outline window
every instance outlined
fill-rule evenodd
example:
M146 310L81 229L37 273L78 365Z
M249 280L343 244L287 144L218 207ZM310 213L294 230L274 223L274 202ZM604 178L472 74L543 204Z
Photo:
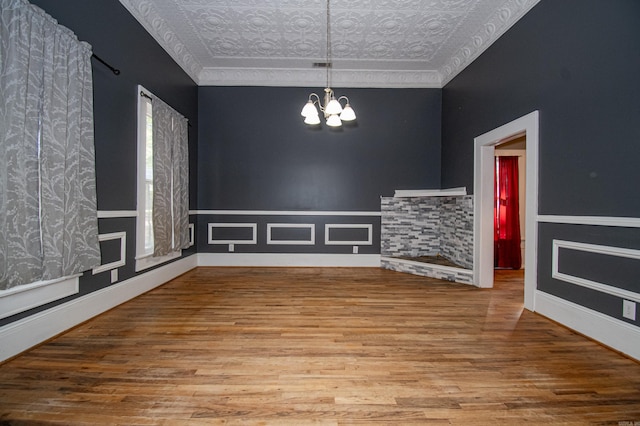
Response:
M143 134L140 137L144 145L141 149L141 153L143 160L142 167L143 181L140 186L143 192L141 200L143 204L138 208L143 214L143 221L142 226L144 239L141 245L143 249L142 255L147 256L153 254L153 222L152 213L153 191L153 146L152 127L153 123L152 114L152 103L150 98L140 95L140 106L141 110L140 114L141 124Z
M139 271L182 255L180 250L189 246L188 209L188 165L187 120L141 86L138 86L138 165L136 270Z

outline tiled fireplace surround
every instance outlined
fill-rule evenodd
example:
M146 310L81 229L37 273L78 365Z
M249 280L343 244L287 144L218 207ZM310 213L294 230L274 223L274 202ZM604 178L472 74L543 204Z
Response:
M381 264L382 268L468 284L473 284L473 195L468 195L454 196L386 197L381 197ZM413 260L425 256L433 257L439 256L456 265L452 266Z

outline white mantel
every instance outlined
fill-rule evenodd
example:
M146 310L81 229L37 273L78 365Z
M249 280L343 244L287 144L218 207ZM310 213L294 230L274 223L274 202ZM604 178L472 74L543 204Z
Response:
M417 197L440 196L463 196L467 195L466 187L456 187L458 188L440 189L433 189L411 190L395 190L394 197Z

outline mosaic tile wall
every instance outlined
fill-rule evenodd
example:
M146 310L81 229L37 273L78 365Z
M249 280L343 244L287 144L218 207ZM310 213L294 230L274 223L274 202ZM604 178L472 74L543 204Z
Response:
M474 240L473 235L473 196L467 195L468 196L450 197L441 197L441 207L440 211L441 215L440 234L440 254L451 261L465 268L469 269L473 269L473 244Z
M381 197L381 256L388 257L408 256L412 257L441 255L464 268L473 269L473 195L449 197L408 197L404 198L386 197Z
M397 198L393 197L381 197L381 256L408 256L412 257L438 255L440 249L440 222L439 201L434 197Z

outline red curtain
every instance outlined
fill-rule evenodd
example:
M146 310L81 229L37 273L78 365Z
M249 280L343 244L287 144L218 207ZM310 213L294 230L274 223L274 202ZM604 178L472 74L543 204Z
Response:
M505 156L496 158L496 166L494 184L495 191L494 218L494 267L518 269L521 267L521 243L519 214L518 177L518 156Z

